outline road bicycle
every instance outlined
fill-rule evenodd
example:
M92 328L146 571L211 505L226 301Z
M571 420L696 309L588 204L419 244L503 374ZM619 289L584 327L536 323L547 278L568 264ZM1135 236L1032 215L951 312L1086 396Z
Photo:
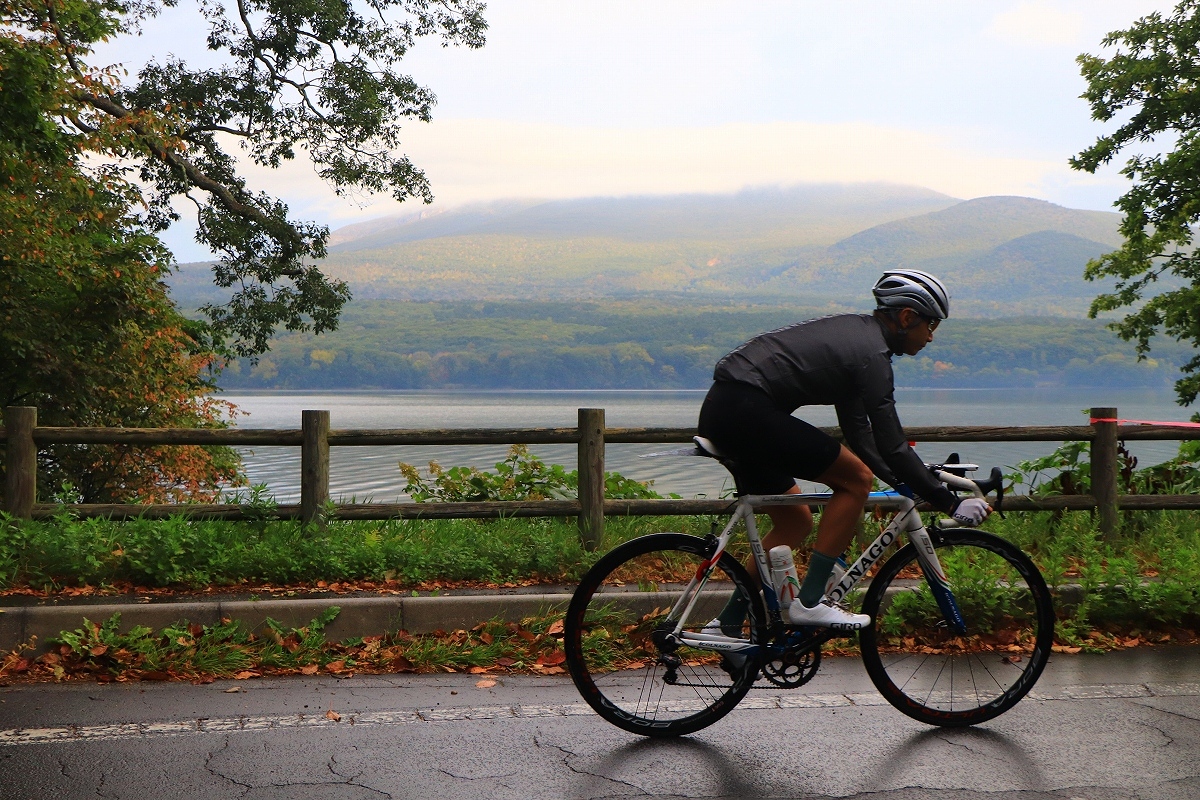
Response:
M756 528L755 511L777 505L823 505L831 494L744 495L731 504L731 519L721 532L701 537L677 533L657 533L630 540L603 556L582 579L567 610L564 629L567 666L583 698L605 720L627 731L653 737L679 736L700 730L728 714L751 688L795 689L817 674L824 642L855 633L789 624ZM873 621L858 632L860 653L871 680L888 702L914 719L937 726L966 726L990 720L1014 706L1034 686L1051 653L1055 617L1051 593L1036 566L1018 547L990 533L955 526L953 519L926 526L913 499L891 492L872 492L867 506L896 508L895 515L857 559L831 580L825 595L830 601L858 605ZM948 463L928 466L946 486L982 497L994 491L997 511L1003 499L1001 472L994 467L986 482L964 477L977 468L951 457ZM734 592L745 594L749 614L740 631L706 627ZM744 566L725 549L739 525L743 529L761 578L756 586ZM909 540L884 562L882 557L904 534ZM714 457L700 445L686 454ZM865 593L855 589L865 578Z

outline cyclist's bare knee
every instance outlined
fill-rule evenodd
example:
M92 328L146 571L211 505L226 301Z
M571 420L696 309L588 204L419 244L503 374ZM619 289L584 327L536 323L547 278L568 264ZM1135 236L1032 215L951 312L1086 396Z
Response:
M873 484L873 474L866 464L847 448L843 446L836 460L818 480L827 485L836 493L846 493L865 502Z
M813 514L808 506L798 505L800 506L786 506L767 508L767 514L772 521L773 530L787 531L789 538L797 536L800 542L810 534L813 528ZM787 543L791 544L790 539Z

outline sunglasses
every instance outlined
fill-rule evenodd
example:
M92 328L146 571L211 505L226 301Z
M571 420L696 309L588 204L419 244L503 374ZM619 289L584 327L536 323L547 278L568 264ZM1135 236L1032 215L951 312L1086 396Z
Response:
M941 320L923 315L919 315L926 323L930 332L935 331L940 324Z

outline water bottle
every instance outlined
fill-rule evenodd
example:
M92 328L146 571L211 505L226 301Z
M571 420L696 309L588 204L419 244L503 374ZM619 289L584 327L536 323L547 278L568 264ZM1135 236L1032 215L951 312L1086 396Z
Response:
M825 595L828 596L830 592L841 580L848 568L848 564L845 558L845 552L837 557L833 566L830 577L827 581L825 588Z
M786 611L798 596L800 588L792 550L786 545L780 545L772 548L769 552L769 560L771 571L771 579L777 593L778 600L781 610Z

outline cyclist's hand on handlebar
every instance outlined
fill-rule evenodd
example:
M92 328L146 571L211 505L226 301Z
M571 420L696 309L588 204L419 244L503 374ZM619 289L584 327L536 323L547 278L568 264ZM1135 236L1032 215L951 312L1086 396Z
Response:
M983 522L992 511L986 500L975 497L969 497L960 501L954 510L952 516L960 524L966 526L977 526Z

